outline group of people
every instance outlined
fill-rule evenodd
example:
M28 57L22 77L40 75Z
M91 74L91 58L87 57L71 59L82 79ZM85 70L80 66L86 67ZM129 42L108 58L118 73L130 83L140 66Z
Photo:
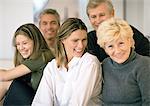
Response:
M128 24L125 20L118 18L114 18L115 11L112 2L109 0L89 0L86 11L90 21L94 29L93 31L89 32L84 22L78 18L68 18L60 25L60 17L57 11L53 9L44 9L39 16L39 23L38 27L31 23L28 23L21 26L15 31L13 39L13 45L15 49L14 63L15 67L9 70L0 69L0 100L4 99L4 106L28 105L37 106L113 106L149 106L150 104L150 53L150 43L146 37L134 27Z

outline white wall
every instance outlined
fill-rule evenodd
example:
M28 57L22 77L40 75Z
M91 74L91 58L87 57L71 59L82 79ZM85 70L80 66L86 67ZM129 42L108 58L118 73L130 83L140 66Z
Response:
M78 0L49 0L49 1L46 7L44 8L52 8L57 10L60 15L61 19L61 23L62 22L65 20L67 19L65 18L72 17L78 17L78 12L79 14L78 7L79 9L78 4Z
M143 24L144 22L144 28L143 26L144 30L143 30L145 34L149 39L150 41L150 0L144 0L144 19L142 20L144 20Z
M79 14L79 18L81 18L86 25L88 29L88 31L89 31L93 30L92 25L91 25L88 17L86 13L86 8L88 1L89 0L78 0L79 2L79 9L78 7Z
M2 48L2 42L1 44L2 40L2 25L1 23L0 26L0 47L1 48ZM0 0L0 14L2 13L2 0ZM2 15L0 15L0 24L1 22L2 24ZM0 54L3 52L0 50Z
M12 45L12 38L15 30L21 25L25 23L32 22L33 22L33 7L32 0L0 0L0 24L1 22L0 27L0 59L12 59L13 57L14 51Z
M25 23L32 22L33 22L33 7L32 0L0 0L0 59L12 59L13 57L13 53L14 53L12 45L12 37L16 28ZM149 27L150 23L150 0L125 0L127 1L126 14L126 18L128 22L132 25L133 25L143 33L148 36L150 36L150 31ZM82 19L85 23L90 31L92 28L89 22L88 18L86 14L86 7L88 0L49 0L49 3L46 8L56 8L61 15L62 22L66 17L78 17ZM118 17L124 18L123 17L123 0L112 0L115 7L116 15ZM66 8L67 6L67 10Z
M115 17L124 18L123 9L123 0L112 0L113 6L114 4L115 13Z
M126 10L127 14L126 12L127 16L127 20L130 24L134 26L140 31L147 37L148 37L150 41L150 31L149 27L150 23L150 0L126 0L127 2L127 6Z
M144 11L142 10L144 10L143 6L144 8L143 3L144 3L143 0L125 0L127 1L127 5L125 6L127 6L126 11L126 18L129 23L134 26L142 32L145 30L143 28L144 24L144 18L143 20L144 16Z

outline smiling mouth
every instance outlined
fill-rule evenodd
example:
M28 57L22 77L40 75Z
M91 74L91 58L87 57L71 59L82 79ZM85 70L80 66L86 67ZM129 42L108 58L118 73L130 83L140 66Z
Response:
M26 52L20 52L20 54L25 55L28 53Z
M77 52L82 52L84 50L79 49L81 50L75 49L73 49Z

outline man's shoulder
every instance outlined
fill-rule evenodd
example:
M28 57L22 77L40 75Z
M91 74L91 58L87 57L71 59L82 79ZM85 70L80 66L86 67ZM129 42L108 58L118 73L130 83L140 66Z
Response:
M144 37L143 33L141 32L136 28L134 26L130 25L131 29L132 28L134 35L132 36L143 36Z
M149 49L150 47L148 38L147 38L137 29L131 25L130 25L132 29L134 34L133 33L133 38L135 42L135 51L140 54L145 56L149 56Z
M95 30L91 30L93 31L88 32L88 35L96 35L96 31Z
M89 32L88 32L87 36L89 40L98 38L96 36L96 31L94 30Z

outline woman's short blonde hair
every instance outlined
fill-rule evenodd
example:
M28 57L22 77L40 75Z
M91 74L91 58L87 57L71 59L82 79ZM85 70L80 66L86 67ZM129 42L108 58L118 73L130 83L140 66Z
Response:
M104 48L105 44L105 43L116 40L121 37L123 39L129 38L131 42L133 49L134 47L134 45L133 32L130 26L125 20L118 18L111 18L109 19L108 19L100 24L97 31L98 44L103 48Z

